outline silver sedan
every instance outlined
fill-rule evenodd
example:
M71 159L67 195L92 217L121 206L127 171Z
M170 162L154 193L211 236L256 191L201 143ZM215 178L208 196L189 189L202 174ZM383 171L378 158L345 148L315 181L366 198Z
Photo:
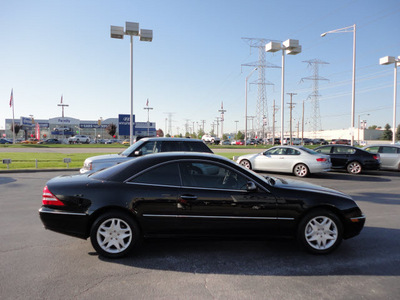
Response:
M374 154L379 153L380 157L380 163L381 161L380 169L382 169L395 170L400 171L400 145L394 144L380 144L378 145L373 145L364 147L363 149Z
M257 154L250 154L241 156L237 159L237 163L248 169L270 172L279 172L292 173L297 176L304 177L312 173L328 172L331 168L331 164L330 157L327 155L321 154L307 148L298 146L277 146L269 149L264 152Z

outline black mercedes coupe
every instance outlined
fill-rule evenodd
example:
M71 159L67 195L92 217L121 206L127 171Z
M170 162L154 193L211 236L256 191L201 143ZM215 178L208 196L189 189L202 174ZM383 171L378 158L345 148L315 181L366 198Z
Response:
M49 180L43 190L42 206L38 212L45 228L61 233L85 239L90 238L92 245L99 255L110 258L123 257L139 246L142 238L167 237L234 237L254 238L275 236L297 238L300 245L310 252L318 254L326 254L338 247L343 239L348 239L359 234L365 224L365 217L351 197L338 191L299 181L268 177L263 177L221 156L205 153L172 152L148 155L109 168L89 175L60 176Z

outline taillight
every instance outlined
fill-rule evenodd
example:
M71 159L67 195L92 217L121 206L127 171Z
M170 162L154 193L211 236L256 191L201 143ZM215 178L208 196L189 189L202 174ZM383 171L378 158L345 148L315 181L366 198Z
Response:
M378 154L374 154L373 157L375 160L380 160L380 155Z
M319 162L325 162L328 160L325 158L317 158L316 160Z
M42 204L44 205L63 206L64 206L64 203L59 200L55 195L50 192L47 186L45 186L43 190L42 200Z

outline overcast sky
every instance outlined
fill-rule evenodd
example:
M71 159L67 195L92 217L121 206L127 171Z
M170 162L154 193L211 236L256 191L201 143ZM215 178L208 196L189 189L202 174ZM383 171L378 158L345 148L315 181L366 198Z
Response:
M142 29L153 29L154 37L153 42L141 42L135 37L133 47L134 112L137 121L147 121L146 102L149 98L150 120L157 123L157 128L165 128L165 119L172 115L173 133L182 132L186 122L197 124L206 119L205 132L210 131L212 122L218 117L222 101L225 111L224 132L234 131L238 120L238 129L244 129L245 78L253 68L240 65L257 61L258 53L243 37L277 40L298 39L302 47L302 54L286 57L285 92L297 93L292 100L296 103L293 114L296 123L301 117L302 101L306 100L306 129L310 129L313 113L309 96L312 92L312 81L300 79L313 76L313 70L305 61L316 59L328 63L319 65L319 76L329 80L319 80L320 110L322 129L341 129L350 127L353 36L351 32L330 34L321 39L321 33L357 24L356 101L356 118L367 119L367 126L392 124L393 104L393 66L379 66L379 57L400 55L400 6L398 0L310 1L233 0L103 1L70 0L66 1L0 1L0 99L0 128L4 129L5 119L13 116L9 106L10 92L14 89L15 117L34 115L38 120L61 116L60 99L63 94L64 103L70 105L65 110L65 116L86 120L113 118L130 113L130 48L129 37L122 40L110 39L110 25L124 26L126 21L139 22ZM281 68L266 68L266 80L272 84L265 88L269 122L271 126L273 99L280 107ZM257 85L249 85L249 115L256 115ZM281 67L281 53L266 53L268 63ZM284 120L288 120L289 110L286 103ZM280 110L277 114L277 131L280 125ZM257 71L249 81L257 81ZM290 102L287 95L284 103Z

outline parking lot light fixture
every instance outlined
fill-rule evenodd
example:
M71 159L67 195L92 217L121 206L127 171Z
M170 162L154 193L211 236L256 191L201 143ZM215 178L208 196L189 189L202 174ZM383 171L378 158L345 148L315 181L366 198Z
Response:
M139 23L131 22L126 22L124 31L124 27L116 26L111 26L110 34L111 38L123 39L125 34L130 36L130 60L131 70L130 74L131 80L131 98L130 103L131 101L130 118L130 144L133 145L133 36L139 36L141 41L146 41L151 42L153 37L153 31L148 29L139 29Z
M285 53L289 55L296 55L302 52L302 48L298 40L290 39L283 42L276 42L272 41L265 45L265 52L276 52L280 50L282 51L282 58L281 81L281 144L283 144L284 136L284 94L285 72Z
M321 34L321 37L325 37L327 34L336 33L342 33L353 32L353 63L352 82L352 100L351 111L352 109L351 116L351 146L354 146L354 137L355 109L355 76L356 54L356 24L350 26L338 29L325 32Z
M400 64L400 57L399 55L397 59L394 57L390 56L387 56L380 58L379 63L382 65L394 64L394 94L393 99L394 97L393 110L393 126L392 131L393 129L392 140L393 145L395 143L396 135L395 137L396 129L396 112L397 92L397 68Z

